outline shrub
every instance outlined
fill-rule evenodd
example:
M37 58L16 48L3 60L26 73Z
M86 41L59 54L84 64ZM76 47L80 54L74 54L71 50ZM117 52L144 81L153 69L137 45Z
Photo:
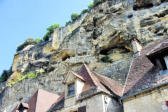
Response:
M88 9L84 9L81 11L81 15L86 13L87 11L88 13Z
M44 36L43 39L44 41L48 41L51 35L54 31L54 29L59 28L61 26L57 23L53 25L52 25L47 28L47 32Z
M43 41L39 38L36 38L35 41L36 45L37 44L39 43Z
M4 82L7 81L10 76L11 76L12 72L12 68L8 69L10 70L4 70L0 78L0 82Z
M22 81L24 79L34 78L37 78L38 76L38 74L33 73L29 73L21 77Z
M101 3L101 0L94 0L93 4L95 5L93 6L96 6Z
M76 13L72 13L71 15L71 19L73 22L77 20L80 16L80 15Z
M49 26L47 29L48 32L53 33L54 29L61 27L60 26L57 22L56 24Z
M50 35L50 32L48 32L44 35L43 39L44 41L48 41L50 37L51 33Z
M34 40L33 38L28 38L26 41L17 47L17 51L20 51L24 49L27 45L34 45L39 43L43 41L42 40L38 38Z
M67 27L70 23L71 25L71 21L67 21L66 24Z
M105 56L101 58L101 61L106 62L110 62L111 64L112 60L108 57L110 56Z
M24 79L28 79L32 78L33 79L38 77L39 75L40 74L30 73L25 74L27 75L22 75L19 77L18 77L16 81L12 81L7 85L10 86L11 86L17 83L18 82L22 81Z
M91 2L88 7L88 9L90 9L94 7L94 2Z

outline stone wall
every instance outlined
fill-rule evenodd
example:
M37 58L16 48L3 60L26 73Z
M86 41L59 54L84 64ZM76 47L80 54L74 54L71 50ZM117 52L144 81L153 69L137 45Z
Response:
M168 104L167 106L166 101L168 101L168 86L164 87L163 87L159 89L159 88L153 91L139 95L128 99L125 99L123 102L124 108L124 112L143 112L141 111L146 112L167 112L168 110Z
M86 112L122 112L122 107L118 104L120 103L116 101L107 95L102 94L98 94L98 95L93 96L78 102L77 102L72 106L64 108L60 110L54 111L57 112L70 112L77 111L79 107L86 106ZM64 100L68 100L70 99L66 99Z

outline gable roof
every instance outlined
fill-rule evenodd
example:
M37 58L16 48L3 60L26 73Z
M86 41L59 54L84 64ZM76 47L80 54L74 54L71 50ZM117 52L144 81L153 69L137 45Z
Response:
M104 92L109 94L113 94L112 93L118 96L121 96L122 86L117 82L109 78L102 75L96 74L98 73L93 72L88 68L86 64L83 64L79 71L76 73L73 72L74 75L80 77L81 80L82 78L85 82L84 81L84 86L82 92L84 92L89 90L93 88L93 87L97 87L101 89Z
M146 90L150 88L153 88L168 82L168 77L166 80L165 77L160 77L159 72L160 72L159 68L153 65L151 61L147 58L147 54L148 55L152 53L155 53L165 48L165 47L162 46L162 43L168 42L168 38L161 40L141 50L140 54L141 55L133 59L130 69L130 71L127 76L127 80L125 86L123 94L125 97L128 96L130 96L136 93L139 93ZM164 78L164 80L162 79Z
M33 96L28 103L29 105L29 107L28 112L46 112L52 105L53 104L58 100L59 96L55 94L51 93L41 89L39 89Z
M63 84L65 84L67 80L70 73L71 73L77 78L83 81L85 81L85 79L81 76L72 71L69 71L67 75L63 81Z
M165 42L160 43L156 46L148 53L147 52L147 56L156 54L162 51L163 50L168 48L168 42L165 41Z

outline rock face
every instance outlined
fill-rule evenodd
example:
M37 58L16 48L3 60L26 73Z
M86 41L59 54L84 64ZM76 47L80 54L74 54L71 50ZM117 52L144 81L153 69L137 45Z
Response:
M143 3L142 0L137 0L134 4L124 8L122 3L114 5L112 1L106 1L90 10L90 12L83 14L81 18L66 27L63 27L55 30L48 42L44 42L34 46L29 46L24 49L20 51L15 55L12 68L13 74L6 83L6 86L10 81L14 80L21 74L23 75L30 72L32 72L43 74L36 79L26 79L16 84L11 87L0 86L0 111L6 109L7 112L9 112L20 102L26 102L33 94L38 88L42 88L48 91L59 94L64 91L64 87L62 83L63 78L64 78L69 70L78 70L80 66L84 63L88 64L89 68L96 72L109 77L123 84L127 75L129 70L129 66L133 57L133 49L130 41L134 38L138 39L144 47L152 42L165 38L168 34L168 3L163 0L146 0ZM152 6L148 7L148 3L153 4Z

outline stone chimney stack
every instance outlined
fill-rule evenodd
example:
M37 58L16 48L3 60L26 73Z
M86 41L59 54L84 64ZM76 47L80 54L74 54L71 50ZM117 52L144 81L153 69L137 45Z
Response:
M142 48L140 41L137 39L135 38L131 41L134 53L134 54L139 56L140 54L140 50L141 52Z

